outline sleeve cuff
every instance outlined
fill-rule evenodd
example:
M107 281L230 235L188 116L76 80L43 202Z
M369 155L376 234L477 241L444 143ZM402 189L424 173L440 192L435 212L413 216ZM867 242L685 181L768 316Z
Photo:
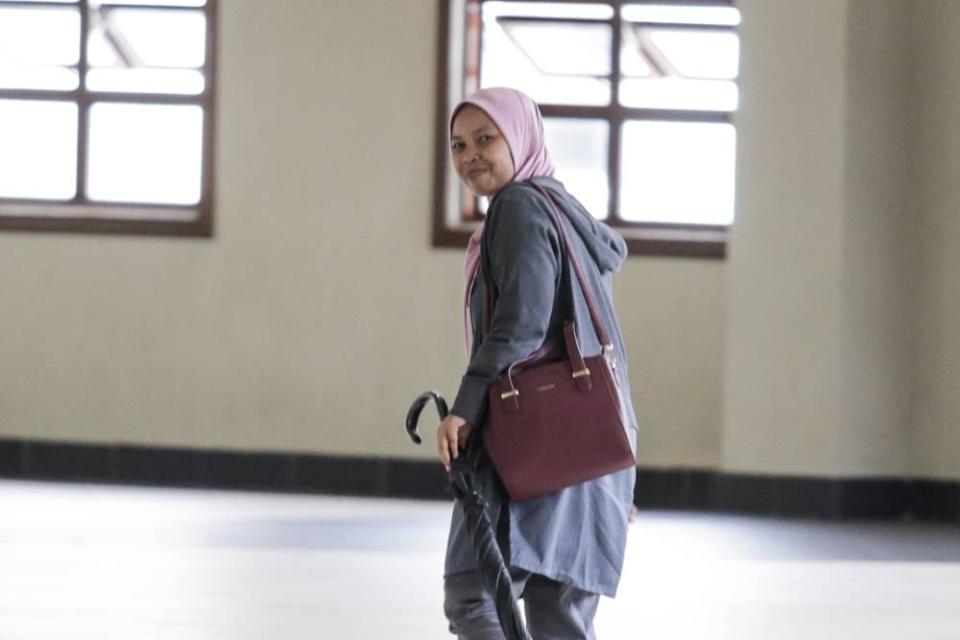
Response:
M475 428L479 427L484 420L487 408L488 384L469 375L465 375L462 379L460 387L450 412L466 420L468 424Z

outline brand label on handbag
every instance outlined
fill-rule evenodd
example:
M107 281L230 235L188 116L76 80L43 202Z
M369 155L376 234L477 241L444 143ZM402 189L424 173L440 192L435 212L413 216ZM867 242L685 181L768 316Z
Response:
M556 384L547 384L549 385L545 385L537 387L537 391L539 392L543 392L552 390L556 388Z

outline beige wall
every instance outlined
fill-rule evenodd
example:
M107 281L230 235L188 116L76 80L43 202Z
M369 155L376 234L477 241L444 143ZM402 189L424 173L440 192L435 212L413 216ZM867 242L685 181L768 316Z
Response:
M960 41L956 36L960 29L960 4L951 0L925 0L916 4L913 23L915 48L914 75L915 124L912 130L914 200L919 240L918 315L918 343L914 374L915 384L914 439L916 466L925 475L942 478L960 478L960 205Z
M740 5L744 13L744 107L740 110L739 205L730 269L729 328L725 377L724 468L739 471L839 476L926 475L929 470L914 460L912 428L914 347L917 323L914 227L918 219L911 200L912 56L911 4L900 0L821 0L799 4L743 1ZM778 55L747 55L749 51L776 51Z
M723 397L721 384L726 295L725 266L722 262L673 259L630 259L615 288L618 311L627 343L634 402L640 427L638 461L644 466L714 468L720 460L720 422Z
M845 3L829 0L787 4L765 0L745 0L739 4L743 13L741 72L742 98L738 115L737 215L728 263L728 329L726 346L723 466L731 471L834 475L842 410L837 391L842 379L840 351L842 234L844 181L845 60L847 32Z
M838 442L838 468L848 475L901 475L913 472L910 430L912 394L912 348L916 327L912 286L916 264L911 229L915 222L908 195L910 126L911 44L909 2L904 0L851 0L848 15L847 88L845 114L845 184L841 280L841 355L844 378L839 389L843 410Z
M950 2L891 0L818 0L801 3L742 0L743 100L738 116L738 216L729 261L722 468L733 471L807 475L960 477L960 394L960 355L952 328L960 325L957 199L958 140L955 107L960 86L960 51L951 35L960 25L960 5Z
M432 386L452 395L463 366L460 326L461 254L429 247L429 216L432 203L435 41L435 0L221 0L216 237L212 241L0 233L0 437L8 437L430 458L431 446L416 449L401 437L401 418L412 395ZM909 473L960 478L959 351L953 327L960 326L957 202L959 53L953 35L960 26L960 7L953 2L887 0L743 0L743 101L739 114L738 215L729 261L632 258L616 283L641 427L641 464L831 475ZM922 260L900 252L900 237L918 226ZM913 24L916 40L903 44L899 36Z

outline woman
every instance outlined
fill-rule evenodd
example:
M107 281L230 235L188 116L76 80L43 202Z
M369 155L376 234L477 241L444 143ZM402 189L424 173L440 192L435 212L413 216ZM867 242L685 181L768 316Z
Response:
M488 387L507 366L535 351L550 337L558 335L565 320L577 318L577 336L584 354L595 355L602 349L590 322L588 309L545 198L526 181L533 181L549 191L571 232L571 239L596 294L605 325L611 330L619 380L626 399L629 389L622 338L612 305L611 280L627 255L622 237L595 219L552 177L554 169L545 147L542 120L536 104L525 94L505 87L480 90L459 104L451 115L451 155L457 174L474 194L491 198L485 225L472 236L467 257L466 335L470 360L451 411L438 428L438 453L446 469L458 455L467 455L482 480L494 525L514 580L515 592L523 597L528 628L535 639L594 638L592 626L600 595L614 596L621 572L635 473L632 468L564 489L554 494L522 502L508 501L484 448L482 435ZM502 638L492 599L485 593L459 505L454 508L445 566L445 610L452 633L465 640ZM636 418L627 401L628 436L635 451ZM491 291L488 332L483 331L487 289Z

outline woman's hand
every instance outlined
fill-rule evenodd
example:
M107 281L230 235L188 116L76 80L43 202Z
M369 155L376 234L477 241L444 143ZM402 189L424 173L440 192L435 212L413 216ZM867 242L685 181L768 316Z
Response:
M471 427L462 417L450 414L440 423L437 433L438 450L439 456L447 472L450 471L452 460L458 458L460 450L465 448L471 433Z

